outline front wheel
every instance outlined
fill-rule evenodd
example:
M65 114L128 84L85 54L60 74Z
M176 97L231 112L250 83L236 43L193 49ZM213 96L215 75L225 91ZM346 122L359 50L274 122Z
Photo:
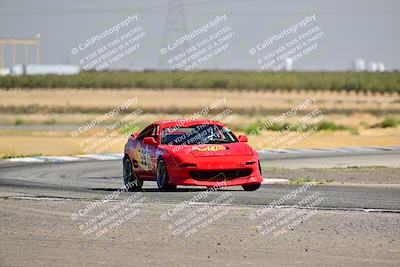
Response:
M261 184L250 184L248 185L242 185L243 189L246 191L254 191L260 188Z
M133 171L131 162L129 158L124 158L123 163L123 176L124 184L127 190L130 191L134 191L142 188L143 184L143 181L139 179Z
M160 190L176 189L175 188L177 187L174 185L168 184L169 180L168 172L167 171L166 164L163 159L160 159L158 162L156 175L157 185Z

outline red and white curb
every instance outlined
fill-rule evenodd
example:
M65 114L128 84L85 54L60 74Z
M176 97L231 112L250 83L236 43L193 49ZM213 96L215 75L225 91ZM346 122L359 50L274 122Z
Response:
M303 154L318 153L316 154L325 153L352 153L373 152L396 151L400 151L400 147L347 147L343 148L326 148L304 149L287 149L265 150L256 150L261 155L265 155L270 154L274 155L283 154ZM70 162L77 161L110 160L120 160L124 157L122 153L110 153L108 154L90 154L71 156L45 156L27 157L5 159L8 161L17 162Z
M287 184L289 180L287 179L270 178L264 178L263 182L261 183L264 184L270 185L275 184Z
M264 150L258 150L256 151L260 154L293 154L316 153L352 153L373 152L396 151L400 151L400 147L396 146L392 146L394 147L350 147L328 148L312 148L286 149Z
M18 162L65 162L86 161L90 161L97 160L101 161L108 160L122 160L123 156L123 154L117 153L111 153L109 154L90 154L71 156L44 156L28 157L14 158L6 159L7 161Z

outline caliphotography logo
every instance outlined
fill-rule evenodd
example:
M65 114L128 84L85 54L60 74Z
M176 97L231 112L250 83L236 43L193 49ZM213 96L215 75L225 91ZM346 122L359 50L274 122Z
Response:
M396 1L351 0L325 1L231 1L217 0L93 1L23 1L1 0L0 16L0 266L340 266L400 266L400 71L399 48L400 3Z

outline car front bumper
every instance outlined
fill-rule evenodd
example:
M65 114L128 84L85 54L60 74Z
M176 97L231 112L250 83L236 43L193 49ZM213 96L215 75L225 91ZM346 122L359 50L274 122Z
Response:
M167 169L169 177L169 183L175 185L189 185L213 187L231 186L235 186L251 184L258 184L262 183L263 179L261 175L258 162L258 158L254 157L246 157L230 156L228 157L201 157L192 162L180 164L179 166L176 164L171 164L167 165ZM194 167L193 164L197 164Z

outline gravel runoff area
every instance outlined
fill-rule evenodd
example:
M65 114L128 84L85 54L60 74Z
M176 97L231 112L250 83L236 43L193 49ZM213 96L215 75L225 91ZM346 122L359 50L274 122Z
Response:
M258 228L259 224L286 209L272 209L267 216L262 216L253 221L248 218L256 211L258 207L243 207L233 206L225 207L226 214L191 236L173 235L169 228L175 218L160 219L160 215L166 210L175 208L174 204L156 204L148 203L140 206L139 213L129 220L98 237L94 232L86 235L78 227L86 222L80 218L73 220L73 214L86 206L90 202L65 200L26 200L0 199L1 230L0 235L0 266L124 266L128 265L135 266L267 266L400 266L400 218L399 214L356 211L318 210L314 212L306 210L300 210L301 215L308 218L276 236L274 232L263 235ZM184 216L201 206L197 205L181 211ZM113 207L116 203L110 202L103 205L102 210Z

